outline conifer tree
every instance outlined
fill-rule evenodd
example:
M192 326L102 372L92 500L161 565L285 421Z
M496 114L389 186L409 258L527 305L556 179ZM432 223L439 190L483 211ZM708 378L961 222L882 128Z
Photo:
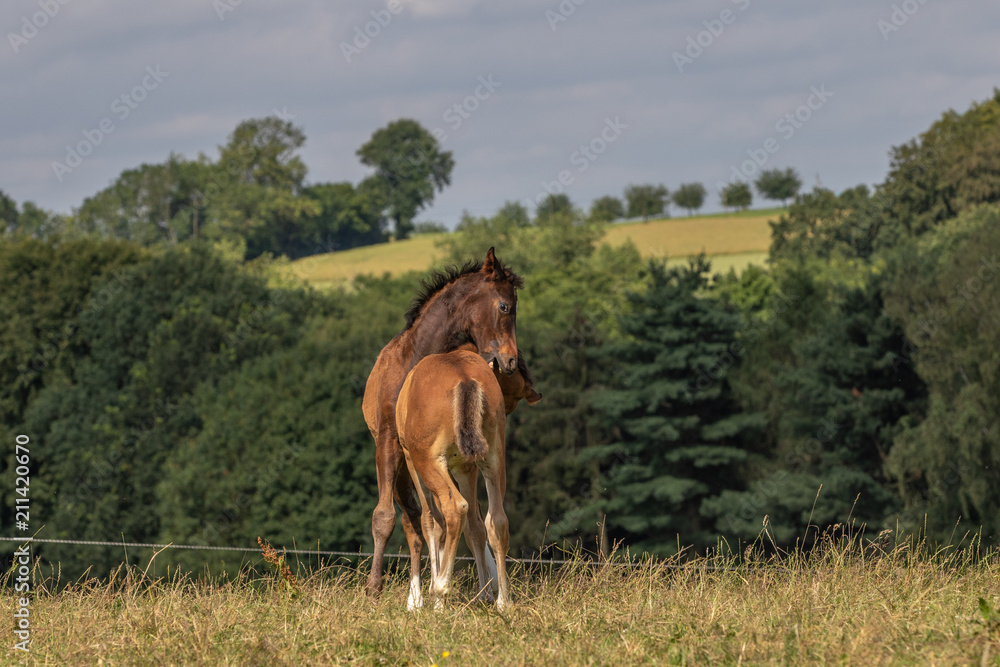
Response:
M624 541L633 550L664 554L676 551L677 544L703 546L713 543L712 522L701 517L701 504L726 489L742 488L740 469L752 455L745 446L746 437L764 424L762 414L741 412L731 395L726 375L733 362L738 318L722 301L701 296L708 285L709 261L702 255L683 267L667 267L664 263L651 262L649 291L630 295L632 311L620 321L625 340L605 345L596 354L604 360L616 359L617 367L607 389L591 399L603 424L615 434L610 444L594 446L584 452L584 458L600 461L603 470L601 491L590 504L588 518L598 513L606 531L606 542Z

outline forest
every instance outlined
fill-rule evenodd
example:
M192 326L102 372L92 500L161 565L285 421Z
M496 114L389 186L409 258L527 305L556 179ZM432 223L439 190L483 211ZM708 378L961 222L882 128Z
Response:
M533 211L511 202L489 217L468 217L441 241L442 265L480 258L490 245L527 283L519 296L517 340L545 398L535 406L522 405L508 418L508 510L512 556L551 554L553 547L596 552L626 545L632 555L738 549L765 531L775 545L806 547L835 524L900 539L917 534L944 544L977 532L985 545L1000 541L1000 93L961 112L947 111L920 136L890 150L890 168L883 183L835 192L819 187L796 196L774 224L767 266L719 275L705 256L678 265L642 258L638 247L602 244L607 222L554 195ZM415 206L448 182L452 158L426 142L406 168L420 170L424 190L404 197L374 140L357 153L377 174L361 183L305 185L305 167L294 153L305 137L288 123L267 119L240 124L217 160L180 158L130 170L67 218L0 200L0 381L0 524L14 525L15 436L31 438L31 517L40 538L251 547L261 535L277 546L357 552L371 548L370 523L376 500L374 446L360 411L366 377L381 347L403 327L405 311L425 275L361 276L342 290L319 291L287 279L277 258L355 246L414 231ZM105 574L118 563L147 561L152 550L42 543L34 554L61 566L63 579ZM194 571L206 568L205 552L171 550L158 560Z

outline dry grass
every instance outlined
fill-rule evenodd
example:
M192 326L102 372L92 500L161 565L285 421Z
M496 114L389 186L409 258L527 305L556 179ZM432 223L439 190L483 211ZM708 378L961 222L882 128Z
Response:
M979 597L996 607L1000 593L1000 553L978 554L976 547L935 553L901 546L887 552L845 538L830 542L810 558L802 556L698 559L672 568L649 563L633 568L576 561L563 567L528 570L515 564L512 574L513 608L501 614L489 607L461 602L472 598L472 582L466 570L455 600L440 611L405 612L406 582L402 576L389 576L383 598L374 604L363 593L363 573L351 568L328 568L305 575L299 594L292 594L279 576L247 574L229 582L195 581L185 577L151 581L138 570L123 572L110 583L74 585L61 592L41 593L32 606L33 635L30 655L14 654L9 640L2 653L4 663L68 665L115 664L298 665L312 664L513 665L754 664L1000 664L1000 616L984 617L979 608ZM13 609L10 585L4 587L2 610Z
M357 275L368 274L380 276L386 273L397 275L410 271L426 271L432 264L438 252L435 242L442 234L427 234L400 241L380 244L308 257L290 263L290 270L294 275L318 288L340 285Z
M710 255L742 254L752 252L765 254L770 247L771 235L768 221L778 219L781 209L772 211L753 211L737 214L675 218L646 222L637 222L615 225L610 228L604 240L609 244L618 245L629 239L635 244L644 257L681 256L695 255L703 251Z
M781 208L730 214L664 219L612 225L603 241L618 246L630 238L644 257L669 257L678 261L704 251L711 256L716 270L725 273L732 267L740 270L750 263L763 264L770 244L769 220L777 219ZM290 263L289 270L294 276L320 289L343 285L357 275L372 274L379 276L384 274L399 275L408 271L427 271L441 254L434 244L442 234L427 234L404 240L308 257Z

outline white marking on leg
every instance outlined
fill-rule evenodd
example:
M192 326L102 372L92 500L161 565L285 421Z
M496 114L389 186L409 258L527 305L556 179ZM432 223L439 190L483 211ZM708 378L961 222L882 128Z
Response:
M407 604L407 611L416 611L422 608L424 603L421 591L420 578L417 574L411 577L409 593Z

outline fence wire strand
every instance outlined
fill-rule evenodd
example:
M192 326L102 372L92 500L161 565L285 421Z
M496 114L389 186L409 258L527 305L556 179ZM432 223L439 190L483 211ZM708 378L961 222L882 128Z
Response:
M233 547L206 545L189 545L102 541L0 536L0 541L30 543L42 543L135 548L176 549L239 552L260 552L260 547ZM572 564L595 565L609 565L617 567L640 567L651 565L667 569L709 571L742 569L734 566L698 565L685 565L670 563L615 561L603 561L580 559L555 559L515 558L508 556L506 562L527 565L559 565ZM355 552L301 549L280 549L281 553L358 558L367 558L375 555L370 552ZM384 558L410 558L408 553L385 553ZM475 560L470 556L457 556L458 560ZM750 569L761 569L758 564ZM426 560L428 556L423 554L422 558Z

